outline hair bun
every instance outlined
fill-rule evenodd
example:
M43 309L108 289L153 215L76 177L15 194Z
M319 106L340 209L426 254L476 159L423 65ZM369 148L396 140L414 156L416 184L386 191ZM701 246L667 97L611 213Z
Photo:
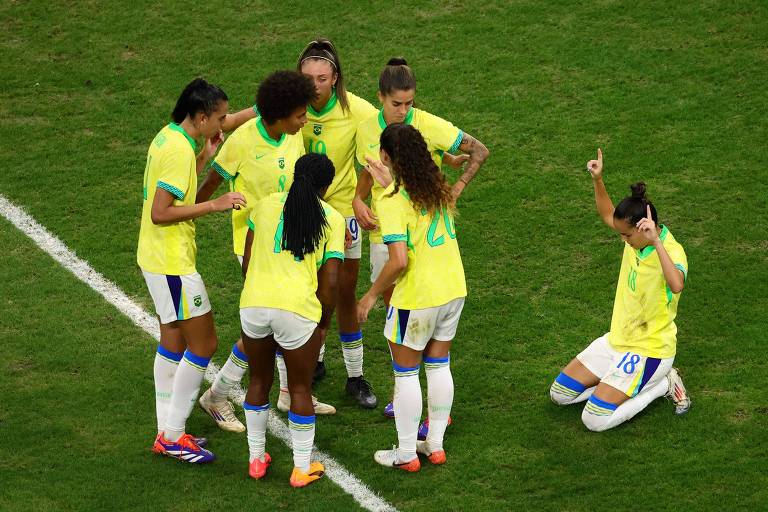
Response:
M638 182L631 185L630 186L632 193L632 198L642 199L646 199L646 184L643 182Z
M408 65L406 60L402 57L394 57L388 60L387 65L389 66L406 66Z

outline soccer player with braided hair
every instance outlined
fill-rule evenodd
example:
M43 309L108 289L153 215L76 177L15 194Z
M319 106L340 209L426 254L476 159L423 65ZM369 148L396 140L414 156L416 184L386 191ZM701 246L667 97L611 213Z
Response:
M250 373L250 381L244 404L250 455L249 474L256 479L263 477L272 459L265 451L265 438L269 408L269 394L273 380L275 351L281 348L287 369L288 387L291 399L288 415L293 450L294 468L289 481L293 487L302 487L320 478L325 470L320 462L310 462L315 428L315 414L311 393L312 377L321 343L321 331L327 330L336 299L338 272L344 258L345 230L344 218L321 198L334 179L334 165L325 155L307 154L297 160L292 184L287 192L277 192L266 196L254 205L249 216L243 263L245 281L240 303L242 339Z
M446 460L443 439L453 401L454 387L449 364L450 351L466 297L466 285L454 222L455 193L433 159L425 140L417 129L406 124L396 123L385 127L380 138L380 161L371 161L371 173L377 181L390 174L393 179L380 198L377 210L383 239L388 251L388 258L375 282L358 303L358 315L361 322L365 320L380 294L394 284L394 289L388 309L384 335L389 342L395 378L394 412L399 444L395 449L377 451L373 458L380 464L413 472L420 470L420 462L416 452L426 455L433 464L443 464ZM417 441L418 427L422 411L422 395L418 372L423 361L427 377L429 420L429 431L424 441Z
M597 159L588 161L587 168L592 178L597 210L604 223L620 234L624 243L623 254L609 332L595 340L563 369L550 387L550 397L556 404L563 405L586 402L581 419L590 431L605 431L629 420L659 397L666 396L674 402L676 415L684 414L690 408L691 402L677 370L672 366L676 355L676 318L679 299L688 273L688 264L684 249L666 226L659 223L657 210L646 194L646 185L641 181L630 186L632 194L624 198L615 209L603 181L603 152L598 148Z

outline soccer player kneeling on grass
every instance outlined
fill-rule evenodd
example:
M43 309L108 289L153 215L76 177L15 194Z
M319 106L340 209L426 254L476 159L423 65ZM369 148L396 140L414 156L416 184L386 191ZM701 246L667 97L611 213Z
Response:
M602 152L598 148L598 158L588 162L588 170L592 176L598 212L605 223L620 234L625 243L614 305L610 331L594 341L564 368L551 387L550 396L556 404L565 405L587 401L582 414L583 423L592 431L603 431L614 427L632 418L656 398L667 396L674 402L677 415L687 412L691 403L678 372L672 366L676 352L676 326L674 321L680 296L687 276L688 268L685 252L666 226L659 224L656 209L646 196L646 186L642 182L631 185L632 195L623 199L615 209L602 180L603 168Z
M143 207L137 254L137 262L143 273L160 321L160 341L155 358L154 371L158 433L153 448L154 452L192 463L212 462L214 455L204 448L205 440L185 433L185 424L197 397L206 368L217 347L217 340L210 303L201 277L196 270L195 218L214 212L243 206L247 203L241 193L228 192L215 200L195 204L197 176L214 154L221 140L221 127L227 116L228 103L226 94L219 88L197 78L184 89L172 114L173 121L156 135L149 148L144 176ZM206 138L205 146L198 157L196 138Z
M336 299L338 271L344 258L345 240L345 222L342 216L321 199L334 178L334 165L325 155L307 154L296 161L293 183L288 192L272 193L254 204L249 218L243 266L245 281L240 303L242 335L250 373L250 381L244 405L250 456L249 475L256 479L263 477L271 461L269 454L265 452L265 439L269 408L269 393L273 380L275 351L280 347L287 367L288 389L291 398L288 416L292 441L294 466L289 483L294 487L303 487L320 478L325 470L320 462L310 462L315 428L315 420L311 392L312 377L322 341L321 333L328 328Z
M457 240L453 215L455 198L469 179L452 189L430 154L422 135L412 126L396 123L386 127L380 137L380 161L369 160L368 170L386 189L378 203L378 216L384 241L387 245L389 256L376 281L358 303L358 315L361 322L365 320L380 294L395 283L384 331L391 351L395 378L394 409L399 446L391 450L379 450L373 458L382 465L414 472L421 468L417 452L426 455L433 464L442 464L446 462L443 440L453 401L454 387L449 365L451 344L456 332L466 295L465 277ZM423 360L426 369L430 428L425 441L416 441L422 410L422 394L418 374Z

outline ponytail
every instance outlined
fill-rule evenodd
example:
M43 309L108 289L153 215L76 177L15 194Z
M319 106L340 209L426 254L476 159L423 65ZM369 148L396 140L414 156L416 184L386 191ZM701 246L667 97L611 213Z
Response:
M619 204L614 211L613 216L616 219L624 220L628 223L633 226L643 218L647 217L647 207L650 206L651 213L653 221L658 225L658 217L656 209L646 195L646 184L643 182L638 182L630 185L631 195L623 199Z
M200 112L210 116L216 109L221 101L229 101L225 92L217 86L209 83L201 78L196 78L185 87L177 101L171 115L173 122L179 124L188 116L193 117Z
M415 90L416 86L416 81L415 76L412 70L407 64L406 60L401 57L390 58L380 75L379 80L379 91L384 95L389 95L396 90Z
M291 252L296 258L301 259L317 250L322 238L324 230L328 225L324 208L320 201L320 192L331 184L335 175L335 171L332 161L325 155L314 153L309 153L299 158L295 164L294 180L289 190L283 210L283 221L282 248Z

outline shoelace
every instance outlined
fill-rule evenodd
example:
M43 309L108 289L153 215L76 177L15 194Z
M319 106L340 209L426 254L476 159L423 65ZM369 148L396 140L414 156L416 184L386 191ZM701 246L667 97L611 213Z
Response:
M225 420L229 422L239 421L236 416L232 404L229 402L225 402L219 410Z

